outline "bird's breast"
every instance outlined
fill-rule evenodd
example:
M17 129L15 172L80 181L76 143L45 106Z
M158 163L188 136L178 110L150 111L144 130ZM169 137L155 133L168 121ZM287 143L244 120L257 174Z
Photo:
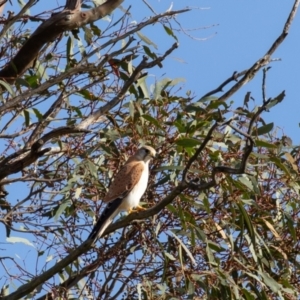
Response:
M139 181L124 200L120 208L120 209L128 211L129 210L139 205L140 200L143 195L144 194L147 187L149 174L148 169L148 165L143 172Z

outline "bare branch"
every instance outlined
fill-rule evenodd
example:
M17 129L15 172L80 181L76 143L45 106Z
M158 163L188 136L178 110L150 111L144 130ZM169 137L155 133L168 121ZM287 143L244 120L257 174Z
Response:
M242 75L245 75L224 94L217 100L221 101L225 101L238 91L240 88L248 82L251 81L259 70L270 62L271 56L277 49L282 43L288 34L291 24L296 14L300 1L300 0L296 0L289 15L287 20L284 25L282 33L279 36L271 46L264 56L256 61L252 67L247 70L240 73L235 73L228 79L217 88L206 94L201 98L207 97L218 92L222 91L223 87L232 81L235 80Z
M80 11L81 7L81 2L83 1L79 0L66 0L65 9L66 10L76 11Z
M106 48L107 46L112 45L119 41L124 39L130 36L151 24L155 24L158 21L164 18L169 17L176 16L177 14L184 13L190 11L190 9L181 9L183 10L172 11L168 11L164 13L154 16L150 18L146 21L142 22L137 25L131 30L127 31L123 34L116 37L108 41L98 48L92 51L84 58L83 57L83 62L85 61L91 56L97 53L102 49Z
M239 72L234 72L231 77L230 77L227 79L215 89L212 90L207 93L200 98L201 99L208 97L215 94L219 92L223 92L223 88L228 84L233 81L237 81L239 77L240 77L246 74L247 70L244 70L244 71L237 73Z

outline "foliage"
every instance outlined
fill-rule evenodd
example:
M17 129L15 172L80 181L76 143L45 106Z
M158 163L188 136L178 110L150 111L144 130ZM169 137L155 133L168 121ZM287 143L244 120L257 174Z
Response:
M283 32L265 55L247 70L235 74L214 90L201 97L179 90L182 79L166 77L152 82L146 71L154 72L178 45L175 28L177 14L188 13L188 9L155 15L139 24L130 24L130 11L116 12L118 18L102 29L96 21L75 31L68 31L41 50L33 65L12 81L2 78L0 137L2 141L0 167L1 181L0 220L6 231L7 239L21 260L11 255L1 257L1 299L143 299L296 299L300 292L299 261L299 211L300 207L299 146L293 146L289 137L277 135L275 124L264 122L263 113L284 101L284 92L266 99L265 82L271 55L284 40L296 11L296 2L286 23ZM114 174L140 144L153 145L160 153L152 165L149 187L143 199L147 211L125 215L107 229L105 237L92 246L86 239L92 227L93 220L104 209L101 201ZM32 33L29 24L46 16L51 19L49 12L34 16L24 10L12 21L4 16L2 24L2 67L10 63ZM243 106L237 107L232 99L241 86L251 80L259 71L263 72L263 100L253 100L250 92L245 95ZM159 49L142 31L150 26L170 39L170 49ZM29 1L28 9L37 5L35 1ZM219 97L214 96L223 89L228 89ZM25 254L25 248L31 247L31 254ZM30 263L26 262L26 255L30 256Z

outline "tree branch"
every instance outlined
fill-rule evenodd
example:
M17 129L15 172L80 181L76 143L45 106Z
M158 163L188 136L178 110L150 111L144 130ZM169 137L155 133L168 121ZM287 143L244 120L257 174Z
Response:
M66 8L62 11L51 16L51 18L42 23L30 37L12 60L0 72L0 78L10 83L12 83L29 68L32 63L37 57L41 48L46 44L53 41L61 34L66 31L76 29L88 23L98 20L108 14L121 4L125 0L108 0L103 4L85 12L78 11L78 2L71 1L67 1ZM31 4L37 0L31 0ZM75 9L71 11L69 7L73 8Z

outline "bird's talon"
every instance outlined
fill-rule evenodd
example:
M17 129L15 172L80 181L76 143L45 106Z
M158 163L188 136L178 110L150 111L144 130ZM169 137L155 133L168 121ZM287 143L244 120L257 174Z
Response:
M128 210L128 214L134 213L137 212L146 210L146 208L140 206L136 206L138 207L135 207L135 209L130 209Z
M137 211L143 211L147 209L143 207L138 205L136 208Z

